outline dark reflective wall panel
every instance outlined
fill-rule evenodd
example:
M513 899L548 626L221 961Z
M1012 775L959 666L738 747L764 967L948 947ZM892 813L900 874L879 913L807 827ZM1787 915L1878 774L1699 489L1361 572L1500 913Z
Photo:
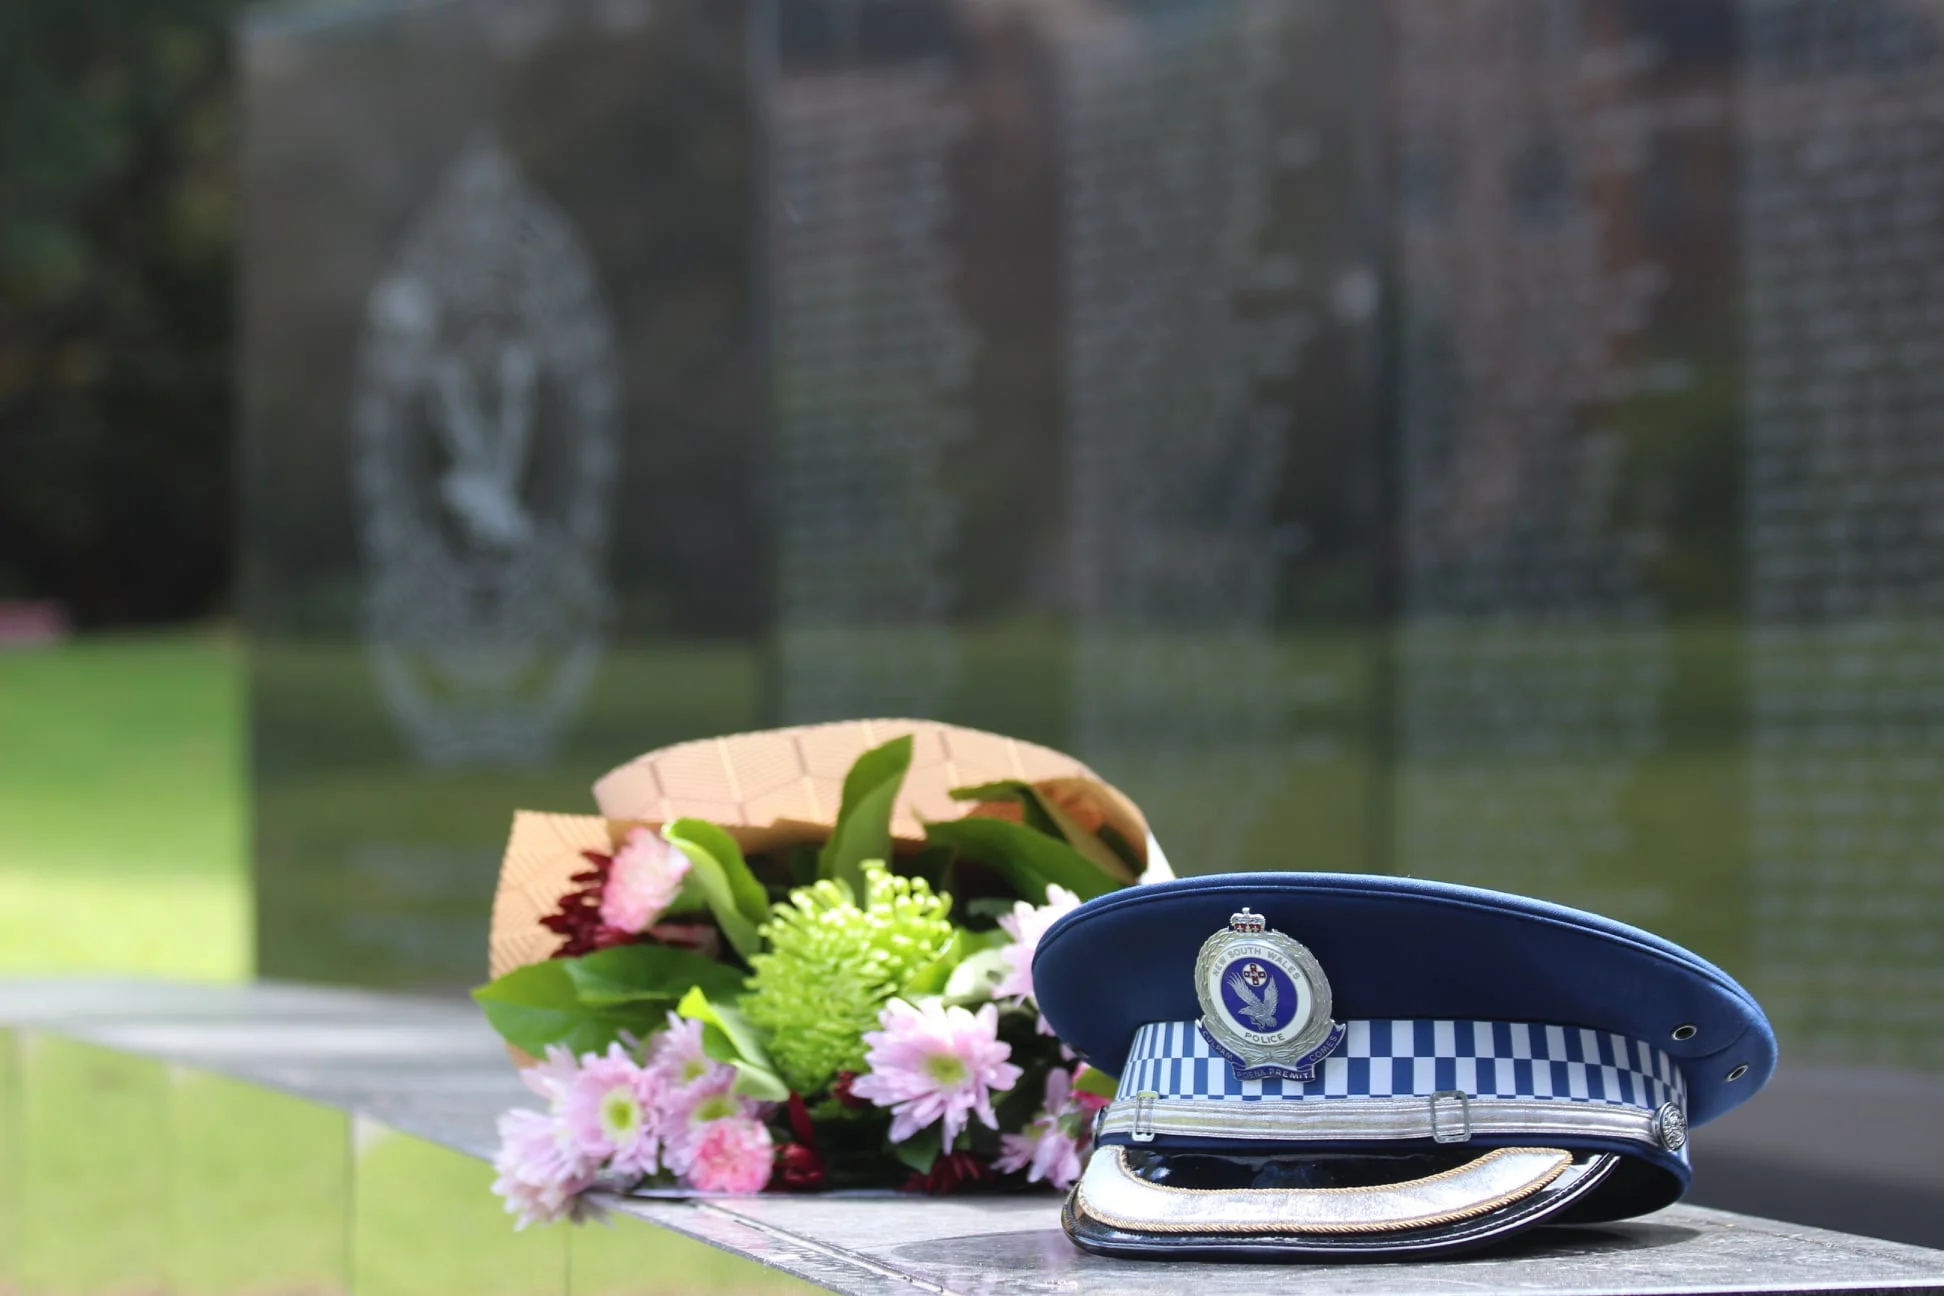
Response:
M452 988L479 977L496 855L513 807L584 810L598 772L655 744L758 725L900 712L1001 729L1076 751L1140 800L1181 872L1300 867L1412 873L1530 892L1646 924L1720 962L1764 999L1784 1040L1772 1094L1697 1138L1702 1197L1944 1243L1944 690L1944 0L619 0L447 0L433 4L269 8L246 28L246 614L253 630L261 966L269 974Z
M709 2L528 0L268 11L246 32L245 610L252 629L261 971L268 974L412 985L463 986L481 975L484 925L509 814L514 807L587 808L590 780L628 754L671 740L758 723L772 546L757 477L762 391L754 354L755 136L740 12Z
M807 0L768 7L762 86L773 167L767 194L778 556L774 638L777 719L913 713L993 727L1080 751L1135 794L1190 871L1285 864L1298 838L1328 867L1363 868L1371 845L1370 638L1379 542L1374 424L1380 255L1375 18L1350 7L1319 3L923 5Z

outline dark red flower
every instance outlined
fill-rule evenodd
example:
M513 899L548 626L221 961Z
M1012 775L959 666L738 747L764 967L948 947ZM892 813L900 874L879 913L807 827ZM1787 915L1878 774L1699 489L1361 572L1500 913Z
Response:
M556 958L577 957L601 949L636 942L637 935L603 924L600 914L602 896L613 862L612 855L586 850L582 855L592 867L571 877L571 881L582 884L562 897L556 911L539 920L542 926L562 936L562 945L550 956Z
M787 1104L787 1116L796 1141L783 1144L777 1150L773 1185L788 1191L810 1191L822 1188L826 1177L826 1166L816 1146L815 1133L806 1105L800 1094L791 1092Z
M823 1159L813 1147L798 1142L788 1142L778 1146L772 1186L785 1191L814 1191L823 1187L826 1179L826 1169Z
M868 1100L855 1096L853 1086L860 1073L839 1070L831 1086L830 1095L843 1106L852 1109L864 1109L872 1105Z
M794 1135L799 1142L809 1146L814 1150L816 1144L814 1129L805 1101L800 1094L793 1091L789 1095L786 1106L787 1117Z
M925 1192L937 1195L945 1195L969 1186L981 1186L991 1183L995 1176L990 1164L968 1151L956 1151L943 1154L937 1158L929 1172L923 1174L913 1173L904 1186L906 1192Z

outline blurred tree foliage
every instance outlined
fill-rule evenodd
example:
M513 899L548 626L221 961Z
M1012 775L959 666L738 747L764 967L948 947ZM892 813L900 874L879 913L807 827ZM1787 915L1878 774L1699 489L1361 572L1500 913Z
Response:
M163 620L207 614L227 596L231 534L231 353L235 212L229 25L240 0L0 0L0 597L60 597L84 624Z

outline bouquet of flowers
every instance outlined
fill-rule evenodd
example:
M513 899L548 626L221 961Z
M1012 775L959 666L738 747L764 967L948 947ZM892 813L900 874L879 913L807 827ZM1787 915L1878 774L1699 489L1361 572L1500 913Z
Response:
M1113 1094L1113 1080L1080 1064L1049 1033L1035 1006L1030 962L1041 935L1059 915L1088 898L1168 873L1134 804L1072 759L1030 744L927 722L863 721L737 736L652 752L597 784L603 817L518 814L494 911L493 979L473 996L525 1066L522 1077L546 1105L503 1115L496 1189L520 1224L584 1216L590 1188L718 1193L864 1187L933 1192L1042 1183L1064 1190L1080 1175L1093 1112ZM840 792L831 764L846 757Z

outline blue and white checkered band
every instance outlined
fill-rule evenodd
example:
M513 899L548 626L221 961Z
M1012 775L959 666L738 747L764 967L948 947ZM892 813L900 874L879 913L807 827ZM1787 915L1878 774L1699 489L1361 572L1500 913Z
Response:
M1137 1031L1121 1080L1102 1133L1151 1131L1292 1140L1425 1137L1458 1142L1475 1134L1577 1133L1647 1142L1685 1160L1685 1084L1668 1054L1641 1040L1571 1026L1462 1020L1355 1020L1346 1022L1343 1042L1308 1081L1283 1078L1241 1079L1193 1021L1153 1022ZM1463 1138L1451 1137L1463 1121Z

